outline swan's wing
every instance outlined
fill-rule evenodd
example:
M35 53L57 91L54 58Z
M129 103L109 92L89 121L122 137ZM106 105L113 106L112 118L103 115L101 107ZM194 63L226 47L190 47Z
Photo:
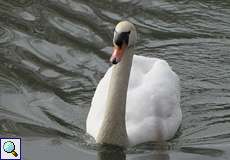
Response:
M127 130L129 137L130 142L134 144L149 141L154 141L160 138L164 139L168 139L172 137L175 133L180 124L181 119L180 100L180 94L179 79L177 75L173 72L166 61L154 58L155 59L138 56L134 57L134 61L131 74L131 82L129 87L127 99L126 118Z
M105 112L106 106L105 108L106 98L108 93L109 83L111 77L112 71L112 67L110 67L107 71L103 78L100 81L97 87L93 97L92 99L91 106L86 122L86 127L87 133L88 133L95 138L96 138L97 135L101 126Z

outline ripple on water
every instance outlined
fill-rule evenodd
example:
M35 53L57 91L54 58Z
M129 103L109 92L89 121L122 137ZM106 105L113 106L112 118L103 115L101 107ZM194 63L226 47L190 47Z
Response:
M38 39L28 39L28 42L30 45L34 50L33 54L44 61L54 64L58 64L63 62L63 61L60 55L65 51L64 47L61 47L54 44L48 42L44 40Z
M32 14L28 12L24 11L23 11L18 14L24 19L28 21L35 21L36 19L36 17Z
M64 69L66 71L75 71L81 67L82 67L82 71L85 68L87 69L84 73L84 74L88 72L88 68L86 68L87 67L92 65L94 66L93 68L98 65L93 62L100 59L96 56L90 53L90 55L86 54L81 55L81 51L76 52L73 48L57 45L44 40L38 39L28 39L29 44L32 49L32 54L33 54L40 59L45 62L56 66L57 67ZM88 66L84 67L83 67L85 63ZM44 72L46 76L46 74L48 72ZM52 74L56 75L56 72Z
M89 14L94 15L94 11L88 6L82 3L73 1L74 0L59 0L60 2L66 5L70 8L75 11L80 12L83 14L87 14L87 15Z
M18 79L19 78L15 76L17 75L11 74L10 74L9 70L4 67L0 66L1 73L0 74L0 93L21 93L21 88L22 84L21 83ZM0 100L0 105L2 101L3 100ZM10 68L9 65L8 68Z
M61 17L56 16L49 14L48 17L49 22L56 28L61 31L68 35L70 35L80 42L81 42L95 46L100 47L100 46L104 46L104 42L102 38L99 36L91 29L87 26L80 23L81 22L76 22L74 23L65 19Z
M8 43L14 39L15 37L14 33L10 30L0 26L0 44Z
M58 78L60 75L61 74L53 70L49 69L46 69L42 71L41 74L42 75L49 78Z
M35 0L11 0L13 1L3 0L6 1L8 3L12 4L13 6L20 7L25 7L30 6L33 2Z

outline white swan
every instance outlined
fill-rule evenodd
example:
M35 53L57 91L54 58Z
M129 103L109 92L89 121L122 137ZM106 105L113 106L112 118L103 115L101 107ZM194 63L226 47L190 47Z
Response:
M121 21L115 28L113 41L114 47L114 51L110 60L114 64L106 73L99 83L95 92L87 119L86 126L87 132L95 138L97 143L104 143L122 146L130 145L130 146L149 141L167 140L172 138L178 129L182 119L182 115L180 107L180 93L179 78L171 69L166 61L156 58L150 58L141 56L133 55L134 46L137 38L136 30L133 24L127 21Z

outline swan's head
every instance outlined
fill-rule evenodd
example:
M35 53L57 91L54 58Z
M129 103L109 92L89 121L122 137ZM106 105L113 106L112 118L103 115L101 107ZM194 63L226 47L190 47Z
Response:
M114 33L113 41L114 49L113 53L110 59L110 61L112 64L116 64L120 62L122 58L125 53L125 50L130 47L133 47L135 44L137 37L136 29L135 28L133 24L127 21L122 21L118 23L115 28Z

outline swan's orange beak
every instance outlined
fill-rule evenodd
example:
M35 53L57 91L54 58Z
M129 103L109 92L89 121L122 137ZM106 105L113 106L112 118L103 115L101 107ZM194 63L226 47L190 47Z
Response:
M120 47L114 47L114 50L110 59L110 61L112 64L116 64L120 62L124 54L125 50L127 47L127 46L128 45L124 44Z

